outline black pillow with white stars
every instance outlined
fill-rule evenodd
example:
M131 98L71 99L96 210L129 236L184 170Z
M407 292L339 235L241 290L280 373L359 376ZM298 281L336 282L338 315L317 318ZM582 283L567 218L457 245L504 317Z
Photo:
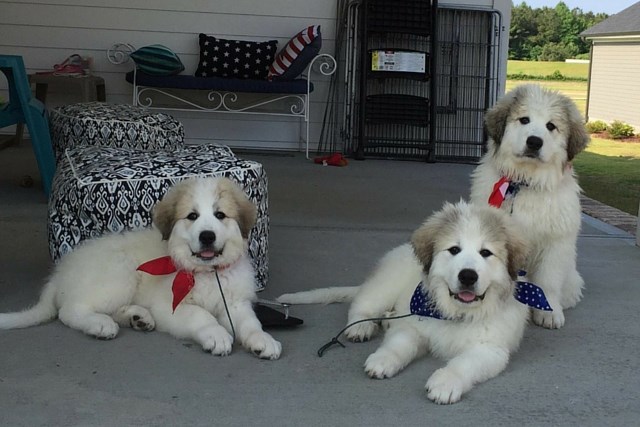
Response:
M199 34L200 58L195 77L219 77L245 79L256 79L263 80L267 78L269 68L277 52L277 39L264 42L219 39L203 34Z

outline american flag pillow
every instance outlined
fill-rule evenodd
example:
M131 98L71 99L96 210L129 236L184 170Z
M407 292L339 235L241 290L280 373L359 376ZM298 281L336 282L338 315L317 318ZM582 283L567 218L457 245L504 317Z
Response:
M292 38L278 54L269 68L268 79L276 78L280 80L288 80L293 79L303 72L309 63L318 53L321 47L321 30L320 25L314 25L306 28Z
M277 51L277 40L261 42L221 39L201 33L199 34L200 60L195 75L197 77L217 77L264 80L268 76L269 66Z

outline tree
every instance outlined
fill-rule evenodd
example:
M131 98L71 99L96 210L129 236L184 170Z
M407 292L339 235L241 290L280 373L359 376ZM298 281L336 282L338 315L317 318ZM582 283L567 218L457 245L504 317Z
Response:
M574 57L577 53L577 49L574 45L570 44L556 43L547 43L542 49L537 58L537 60L542 61L564 61L565 59Z
M559 2L554 9L546 7L533 9L524 2L512 7L512 17L510 29L509 52L509 59L556 61L588 53L590 48L589 44L579 36L581 32L607 18L607 14L594 14L590 12L585 13L579 8L569 9L565 3Z
M529 39L537 33L537 27L533 11L524 1L521 5L512 9L511 25L510 30L509 55L509 59L525 59L531 48Z

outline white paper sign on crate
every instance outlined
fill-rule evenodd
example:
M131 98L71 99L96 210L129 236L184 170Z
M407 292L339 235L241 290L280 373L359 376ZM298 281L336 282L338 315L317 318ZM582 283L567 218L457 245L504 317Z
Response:
M426 67L426 53L422 52L394 51L384 50L371 50L372 59L371 63L372 71L385 71L400 72L421 73L425 73Z

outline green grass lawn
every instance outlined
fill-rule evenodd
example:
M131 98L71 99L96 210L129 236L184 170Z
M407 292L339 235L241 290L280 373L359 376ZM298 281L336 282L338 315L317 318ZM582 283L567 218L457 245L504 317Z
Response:
M585 194L589 197L633 215L638 215L638 204L640 200L640 143L623 142L596 138L592 138L591 142L585 151L579 154L574 160L573 164Z
M507 67L507 74L518 74L546 76L554 73L554 71L558 71L563 75L567 77L574 77L587 78L588 76L589 64L581 63L548 62L509 60Z
M633 215L638 215L638 205L640 198L640 143L623 142L596 138L592 138L591 143L584 152L578 155L574 161L574 166L585 194L589 197ZM507 74L521 74L547 76L558 70L565 76L578 77L588 77L588 64L572 64L556 62L508 61ZM527 81L517 80L507 80L506 85L507 91L520 84L529 83L536 83L548 88L558 91L572 98L584 115L586 110L587 81L562 81L540 80Z
M517 74L519 73L543 77L552 74L555 70L560 71L563 75L571 77L580 77L587 78L589 64L579 64L560 62L545 62L508 60L507 74ZM586 113L586 102L588 85L587 81L577 81L529 80L507 80L506 85L506 90L508 91L517 85L529 83L536 83L553 90L557 90L573 99L584 116Z

